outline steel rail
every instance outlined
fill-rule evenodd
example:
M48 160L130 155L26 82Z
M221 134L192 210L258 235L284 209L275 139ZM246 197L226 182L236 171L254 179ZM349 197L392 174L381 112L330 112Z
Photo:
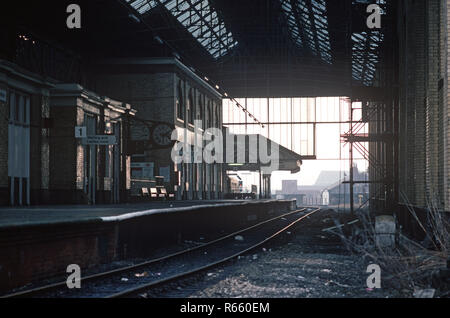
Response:
M169 254L161 257L136 264L98 273L83 277L80 278L81 282L93 281L94 280L104 278L129 271L135 270L146 266L151 265L174 258L178 256L192 252L212 245L248 231L282 218L294 214L306 211L310 207L306 207L280 215L258 223L251 226L226 235L208 242L206 242L200 245ZM40 293L48 292L55 289L62 288L66 288L66 281L62 281L33 288L4 295L0 295L0 298L29 297L31 297ZM164 280L159 280L158 283L160 283ZM312 213L312 212L305 215L306 216Z
M283 228L270 236L259 242L251 246L232 255L199 267L185 272L174 275L158 280L148 283L136 286L123 291L118 293L112 294L105 298L116 298L123 297L138 293L156 286L171 282L178 279L200 272L226 262L250 251L266 243L287 230L297 223L303 219L320 210L321 209L316 209L300 217ZM298 213L301 211L294 211L294 213Z

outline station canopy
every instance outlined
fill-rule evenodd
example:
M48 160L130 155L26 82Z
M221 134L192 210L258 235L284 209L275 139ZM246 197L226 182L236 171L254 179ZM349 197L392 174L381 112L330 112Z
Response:
M245 152L240 153L239 145L235 146L233 151L235 161L232 163L225 161L225 169L229 171L264 171L264 168L269 168L273 162L265 163L260 160L256 160L256 162L251 162L250 157L249 141L255 140L257 143L258 154L262 143L265 143L269 154L268 159L272 155L270 152L273 146L278 150L278 161L274 171L290 171L291 173L295 173L299 172L303 163L303 159L314 159L314 156L302 156L284 147L261 135L255 134L239 134L235 135L236 140L246 140ZM224 155L232 151L226 148L224 144Z
M66 1L31 3L24 9L20 2L12 2L4 19L8 26L7 32L21 35L16 44L17 48L4 53L14 56L23 51L22 46L35 51L31 56L22 56L24 65L57 79L78 82L82 80L81 71L77 68L71 73L64 67L57 70L57 77L53 73L53 50L60 50L62 58L67 59L67 65L79 65L107 58L164 57L175 57L202 77L206 77L230 97L297 97L320 96L351 96L353 88L380 88L385 77L382 72L394 68L397 61L387 58L396 45L394 32L388 32L395 28L397 1L375 0L138 0L81 0L77 2L82 9L82 29L76 30L60 27L66 24ZM382 18L381 29L371 29L367 27L368 4L378 4ZM33 55L49 55L47 65L37 65L32 59ZM42 19L42 15L55 17L55 19ZM11 16L22 16L20 20L13 20ZM8 35L6 40L13 38Z
M383 43L385 38L384 29L369 29L366 24L368 4L375 3L379 5L381 14L385 16L390 11L386 0L377 0L369 2L365 0L273 0L269 1L253 0L121 0L133 9L138 19L147 20L159 38L172 47L188 63L205 72L228 91L233 97L284 96L311 96L332 96L343 95L342 87L363 86L369 87L376 85ZM199 50L188 45L180 29L184 29L191 39L199 45ZM201 57L205 52L211 59ZM150 21L158 21L158 26ZM170 33L170 29L179 31Z
M239 43L233 37L232 33L228 31L222 19L218 16L217 12L213 9L208 0L187 0L183 1L175 0L125 0L141 15L145 15L154 8L159 7L166 10L182 25L183 25L208 53L216 59L225 55L234 47Z

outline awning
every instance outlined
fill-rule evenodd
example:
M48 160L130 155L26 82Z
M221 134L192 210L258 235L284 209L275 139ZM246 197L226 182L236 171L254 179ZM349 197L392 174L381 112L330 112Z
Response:
M316 156L302 156L290 150L259 134L235 134L234 158L234 162L230 162L226 159L230 157L228 152L231 149L227 149L226 144L224 144L224 154L226 170L239 171L260 171L262 167L267 167L271 165L269 164L260 163L259 156L257 156L258 160L252 163L249 157L250 143L257 142L257 147L253 147L259 152L261 142L267 144L267 149L271 149L273 143L279 152L279 159L277 171L289 171L292 173L296 173L300 171L303 160L312 160L316 159ZM242 152L243 146L239 147L238 140L245 141L245 157L244 159L242 153L238 157L238 149Z

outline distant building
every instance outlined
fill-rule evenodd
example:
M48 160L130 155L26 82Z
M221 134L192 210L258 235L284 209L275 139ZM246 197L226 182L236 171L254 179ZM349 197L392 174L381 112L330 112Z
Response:
M300 193L299 194L297 180L282 180L282 190L280 191L281 190L276 191L274 197L278 199L296 199L297 203L297 205L302 205L304 202L304 195Z
M282 189L280 194L296 194L298 193L298 189L297 180L282 180Z
M317 179L316 178L315 186L322 187L320 186L326 187L337 182L341 179L342 173L339 171L322 171L319 175Z
M348 180L348 172L343 173L340 171L322 171L319 175L314 185L302 186L298 186L298 192L304 196L303 203L301 204L312 205L337 205L351 202L350 201L350 187L348 183L342 183L346 180ZM368 197L368 184L354 184L354 200L355 204L364 203ZM354 181L361 181L368 180L368 174L364 171L360 172L355 164L353 168Z
M330 204L329 196L329 192L328 190L324 190L322 193L322 205L326 205L326 206Z
M324 196L328 196L329 205L335 205L346 204L350 203L350 187L349 183L343 183L343 180L339 180L339 181L328 187L322 191L322 199L324 202ZM369 185L366 183L361 183L353 185L353 202L358 205L362 204L368 199L369 195ZM366 171L360 172L356 165L353 168L353 175L354 181L363 181L368 180L368 175Z
M303 204L310 205L324 205L324 199L322 196L324 190L339 182L341 178L342 173L339 171L321 171L314 185L300 186L298 188L298 192L304 196ZM328 200L325 202L329 202L329 198Z

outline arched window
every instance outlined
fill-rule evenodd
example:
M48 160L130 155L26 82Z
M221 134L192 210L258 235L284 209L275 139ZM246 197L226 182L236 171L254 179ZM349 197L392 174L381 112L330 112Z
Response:
M185 108L183 95L182 84L181 80L178 82L177 93L176 105L177 117L180 119L184 120L185 112Z

